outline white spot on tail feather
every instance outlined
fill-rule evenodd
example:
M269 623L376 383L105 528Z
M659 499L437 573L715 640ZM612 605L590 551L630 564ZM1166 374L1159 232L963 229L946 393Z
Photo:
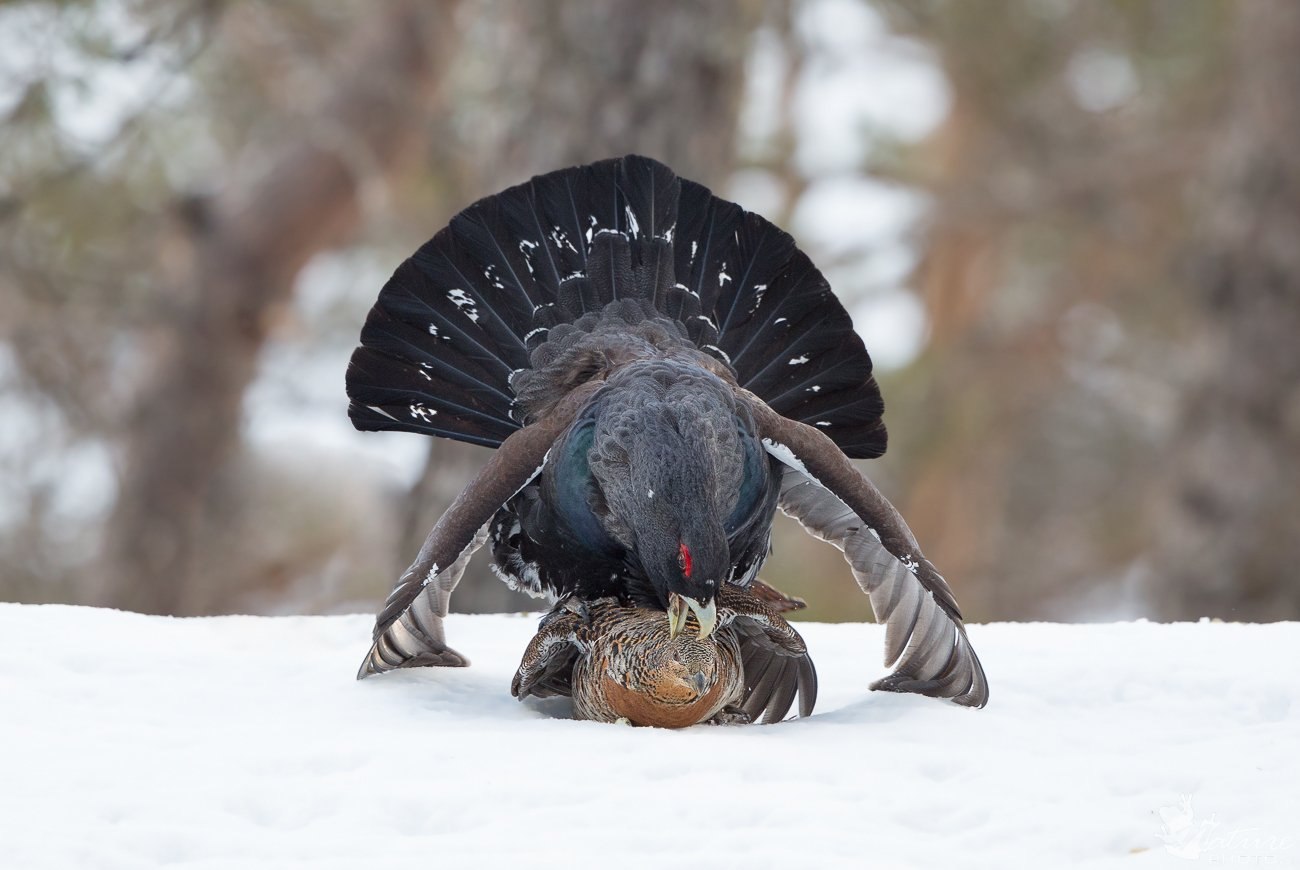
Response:
M525 260L525 263L530 275L535 274L532 258L533 250L537 247L539 243L524 239L519 240L519 249Z
M709 344L704 346L704 350L711 350L717 353L723 360L729 364L732 362L730 356L724 351L716 345Z
M448 291L447 298L473 322L478 323L478 312L474 299L462 289L455 288ZM491 272L490 266L485 275ZM503 286L498 283L496 286Z
M806 363L809 361L809 357L806 355L802 355L791 359L788 362L789 365L801 365Z
M560 226L555 225L551 233L551 238L558 249L567 248L574 253L578 253L574 245Z

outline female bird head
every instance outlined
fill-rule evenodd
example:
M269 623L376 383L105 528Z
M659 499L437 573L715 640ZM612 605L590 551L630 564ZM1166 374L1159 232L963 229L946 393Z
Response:
M706 638L687 632L671 638L655 612L637 607L625 607L615 603L599 605L587 635L590 651L575 671L579 696L588 697L593 690L605 700L594 709L639 725L674 728L685 727L710 719L727 705L739 703L744 688L741 658L735 634L726 629ZM592 669L593 660L605 663Z

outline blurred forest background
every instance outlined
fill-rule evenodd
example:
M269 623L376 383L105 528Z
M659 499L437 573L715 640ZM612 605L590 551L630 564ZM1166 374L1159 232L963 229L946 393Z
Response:
M351 432L342 376L365 314L389 272L467 203L542 171L632 151L654 156L792 230L848 305L879 367L892 439L886 458L862 465L901 510L973 619L1300 619L1300 3L1284 0L752 0L688 2L110 0L0 4L0 600L97 604L176 614L372 611L485 452L410 435ZM782 521L767 579L809 599L811 619L865 619L871 612L837 553ZM459 610L537 609L492 578L480 556L452 602Z

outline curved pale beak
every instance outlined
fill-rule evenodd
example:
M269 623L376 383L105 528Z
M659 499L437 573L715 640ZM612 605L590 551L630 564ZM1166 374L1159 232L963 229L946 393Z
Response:
M670 639L675 639L686 625L689 613L695 615L699 628L698 636L702 639L709 637L717 625L716 602L711 600L703 606L697 599L670 593L669 598L668 615Z

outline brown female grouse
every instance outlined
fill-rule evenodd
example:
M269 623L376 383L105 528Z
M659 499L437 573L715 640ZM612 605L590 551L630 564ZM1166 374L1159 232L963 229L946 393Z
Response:
M748 591L726 586L719 594L718 629L701 638L694 614L686 616L686 631L673 635L659 610L621 604L613 597L588 602L574 596L560 603L545 617L525 653L511 687L514 697L571 695L575 718L670 728L686 727L702 722L726 723L771 722L782 720L798 693L800 716L810 715L816 699L816 674L802 639L779 612L804 606L757 580Z

